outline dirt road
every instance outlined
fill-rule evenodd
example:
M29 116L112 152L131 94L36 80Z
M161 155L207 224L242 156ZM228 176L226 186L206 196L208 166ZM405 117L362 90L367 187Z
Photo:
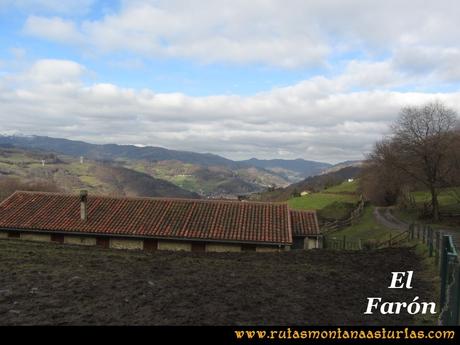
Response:
M408 230L409 226L410 225L403 221L396 218L393 213L393 207L375 207L374 212L374 216L377 221L388 228L397 230L404 231Z
M398 219L394 216L393 211L394 207L375 207L374 212L374 216L377 221L381 224L389 228L397 230L404 231L408 230L409 224L403 221ZM460 230L458 231L451 229L441 228L443 229L438 229L445 235L451 235L455 244L457 249L460 249Z

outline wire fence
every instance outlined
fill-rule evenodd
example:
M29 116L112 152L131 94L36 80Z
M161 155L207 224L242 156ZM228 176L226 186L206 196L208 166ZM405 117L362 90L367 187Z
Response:
M442 251L440 257L440 265L441 287L440 302L441 310L439 320L439 325L459 325L460 279L460 267L458 258L458 254L452 236L448 235L443 235L442 240Z
M364 249L362 240L348 240L346 236L342 236L344 237L338 238L323 237L323 248L325 249L342 250L360 250Z
M428 246L428 255L435 258L436 265L439 271L440 281L440 291L439 304L440 312L438 321L439 325L452 326L460 325L459 315L460 313L460 268L459 257L454 238L451 234L446 234L439 230L433 230L430 226L418 224L411 224L409 230L411 239L418 240Z
M350 240L345 236L340 237L326 236L323 237L323 249L348 250L362 250L379 249L389 247L395 247L400 246L410 241L410 231L405 231L395 235L390 234L388 240L362 239L354 239Z
M433 258L439 271L440 281L440 289L439 304L440 312L438 321L439 325L452 326L460 325L460 262L456 244L453 236L440 230L435 230L431 227L427 225L414 223L409 226L409 230L400 233L396 235L390 235L389 240L379 241L350 240L345 236L340 238L328 236L323 236L323 248L327 249L342 250L354 250L377 249L388 247L400 246L413 241L419 241L426 245L428 249L428 256Z

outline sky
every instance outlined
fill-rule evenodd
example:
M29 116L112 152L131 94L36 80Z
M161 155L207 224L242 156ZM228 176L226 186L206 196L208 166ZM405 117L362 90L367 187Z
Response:
M95 0L0 0L0 134L46 135L93 142L159 146L172 149L215 153L231 159L270 158L290 159L301 158L333 163L361 158L372 149L374 142L389 134L389 126L403 107L439 100L458 111L460 107L460 27L458 23L460 1L456 0L250 0L144 0L99 1Z

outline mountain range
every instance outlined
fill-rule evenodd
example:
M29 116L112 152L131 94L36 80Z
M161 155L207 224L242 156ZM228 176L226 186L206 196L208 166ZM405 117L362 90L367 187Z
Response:
M274 173L279 175L291 182L295 182L307 177L316 175L333 166L332 164L301 159L288 160L282 159L261 160L252 157L251 159L239 162L241 163L271 171Z
M73 157L75 163L81 159L95 166L104 166L106 175L109 169L113 175L125 177L124 184L128 184L132 179L141 178L134 173L143 174L141 179L148 177L160 181L166 181L180 188L184 191L207 197L234 197L238 195L264 191L270 186L285 187L293 183L299 182L308 177L320 174L328 169L334 169L332 164L301 159L289 160L276 159L270 160L262 160L254 158L248 160L236 161L225 158L215 154L173 150L159 147L110 144L93 144L80 141L42 136L0 135L0 148L13 148L46 154L63 155L66 162ZM93 171L102 171L95 167ZM175 195L184 193L175 191ZM154 186L151 182L149 186Z

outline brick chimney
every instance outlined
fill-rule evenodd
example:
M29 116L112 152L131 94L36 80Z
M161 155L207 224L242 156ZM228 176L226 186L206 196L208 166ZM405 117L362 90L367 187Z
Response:
M80 192L80 196L81 214L81 219L82 221L86 221L87 219L87 200L88 194L87 190L81 190Z

